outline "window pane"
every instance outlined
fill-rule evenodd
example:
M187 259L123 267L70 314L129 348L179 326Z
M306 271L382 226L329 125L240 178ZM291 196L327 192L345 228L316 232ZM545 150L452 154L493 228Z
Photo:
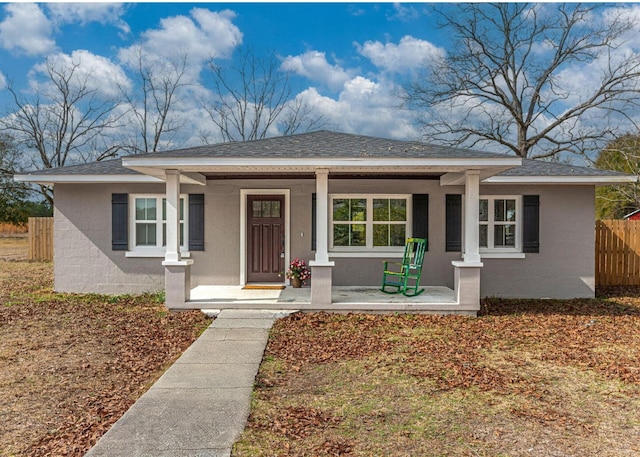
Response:
M373 240L374 246L388 246L389 240L389 226L385 224L375 224L373 227Z
M506 200L506 221L507 221L511 222L516 221L516 204L515 200Z
M135 198L136 212L136 220L142 220L140 221L149 220L156 220L156 198Z
M270 204L270 211L269 213L271 218L280 218L281 214L280 201L271 201Z
M362 222L366 221L366 199L350 199L349 202L351 207L350 209L351 221L357 221Z
M333 199L333 221L349 221L349 200L345 199Z
M488 221L488 211L489 213L488 204L488 200L484 199L480 199L482 200L479 200L479 220L482 221Z
M486 225L480 225L479 228L479 246L482 247L488 247L488 226Z
M262 202L258 201L253 201L252 204L252 215L254 218L258 218L262 217Z
M353 224L349 227L351 227L351 246L366 246L366 226L363 224Z
M136 246L156 246L156 224L138 223L136 226Z
M515 235L516 225L496 225L494 229L494 247L515 247Z
M373 221L389 221L389 199L373 199Z
M406 199L389 199L390 205L390 221L406 221L407 217L406 212Z
M167 202L166 198L162 198L162 220L166 222L166 212ZM180 212L179 217L181 221L184 220L184 198L180 198Z
M505 200L500 199L499 201L498 199L494 201L494 221L498 222L503 221L505 221Z
M403 224L395 224L390 226L390 246L404 246L406 243L406 226Z
M349 225L345 224L334 224L334 231L333 236L334 234L333 242L334 246L349 246Z

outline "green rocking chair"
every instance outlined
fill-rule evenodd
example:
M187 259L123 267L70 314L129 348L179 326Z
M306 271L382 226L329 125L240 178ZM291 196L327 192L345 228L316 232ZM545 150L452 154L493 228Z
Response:
M425 288L419 289L419 284L421 276L424 256L426 248L426 239L418 238L409 238L406 244L402 263L384 261L384 270L381 291L385 293L392 294L401 293L406 296L415 296L424 292ZM396 265L394 270L389 270L389 265ZM390 287L392 290L385 290ZM413 285L409 284L413 281Z

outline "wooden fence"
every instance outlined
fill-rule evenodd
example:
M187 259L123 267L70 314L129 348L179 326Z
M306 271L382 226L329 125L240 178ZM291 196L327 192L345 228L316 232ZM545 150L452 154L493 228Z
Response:
M28 220L28 231L29 241L28 260L40 260L53 261L53 217L30 217Z
M640 285L640 221L628 220L597 220L595 230L595 255L596 261L595 272L596 286Z

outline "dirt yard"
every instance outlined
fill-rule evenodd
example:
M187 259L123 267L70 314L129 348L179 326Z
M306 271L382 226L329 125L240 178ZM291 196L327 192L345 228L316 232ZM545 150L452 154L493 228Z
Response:
M0 456L82 456L97 440L194 340L211 322L201 312L167 313L159 295L147 295L142 297L57 294L52 292L52 267L51 263L0 260L0 418ZM16 244L0 237L0 253L16 252Z
M233 456L537 456L640 457L640 289L609 289L600 299L559 301L485 300L480 318L450 316L297 314L276 322L257 379L248 426L233 452ZM210 322L199 312L168 314L157 295L112 297L52 293L52 264L0 260L0 456L81 456L161 374Z
M610 299L557 301L486 300L482 317L346 315L314 314L294 315L276 322L259 374L249 423L240 442L235 445L233 456L526 456L623 457L640 456L640 291L619 290Z

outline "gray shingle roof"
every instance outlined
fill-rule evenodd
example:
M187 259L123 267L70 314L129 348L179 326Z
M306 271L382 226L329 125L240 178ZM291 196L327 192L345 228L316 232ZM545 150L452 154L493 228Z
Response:
M318 131L309 133L244 142L233 142L146 154L134 157L172 158L176 157L217 158L251 157L260 158L364 158L431 158L435 159L450 158L470 159L485 158L503 158L503 154L488 153L480 151L434 145L415 141L404 141L325 131ZM584 177L605 176L626 176L621 173L560 163L523 159L522 166L502 172L499 176L525 177L540 176L580 176ZM140 173L122 166L122 158L62 167L31 172L25 174L48 175L136 175Z
M542 161L542 160L523 159L522 166L511 169L500 173L499 176L579 176L583 177L600 176L626 176L625 174L613 171L584 167L563 163Z
M136 175L141 174L136 171L126 168L122 166L122 158L106 160L101 161L74 165L70 165L62 167L33 171L25 174L50 175L128 175Z
M146 155L162 158L187 156L191 157L224 158L251 157L260 158L388 158L489 158L494 157L503 158L504 154L494 154L471 150L434 145L416 141L405 141L388 139L322 130L314 132L242 142L230 142L155 153Z

